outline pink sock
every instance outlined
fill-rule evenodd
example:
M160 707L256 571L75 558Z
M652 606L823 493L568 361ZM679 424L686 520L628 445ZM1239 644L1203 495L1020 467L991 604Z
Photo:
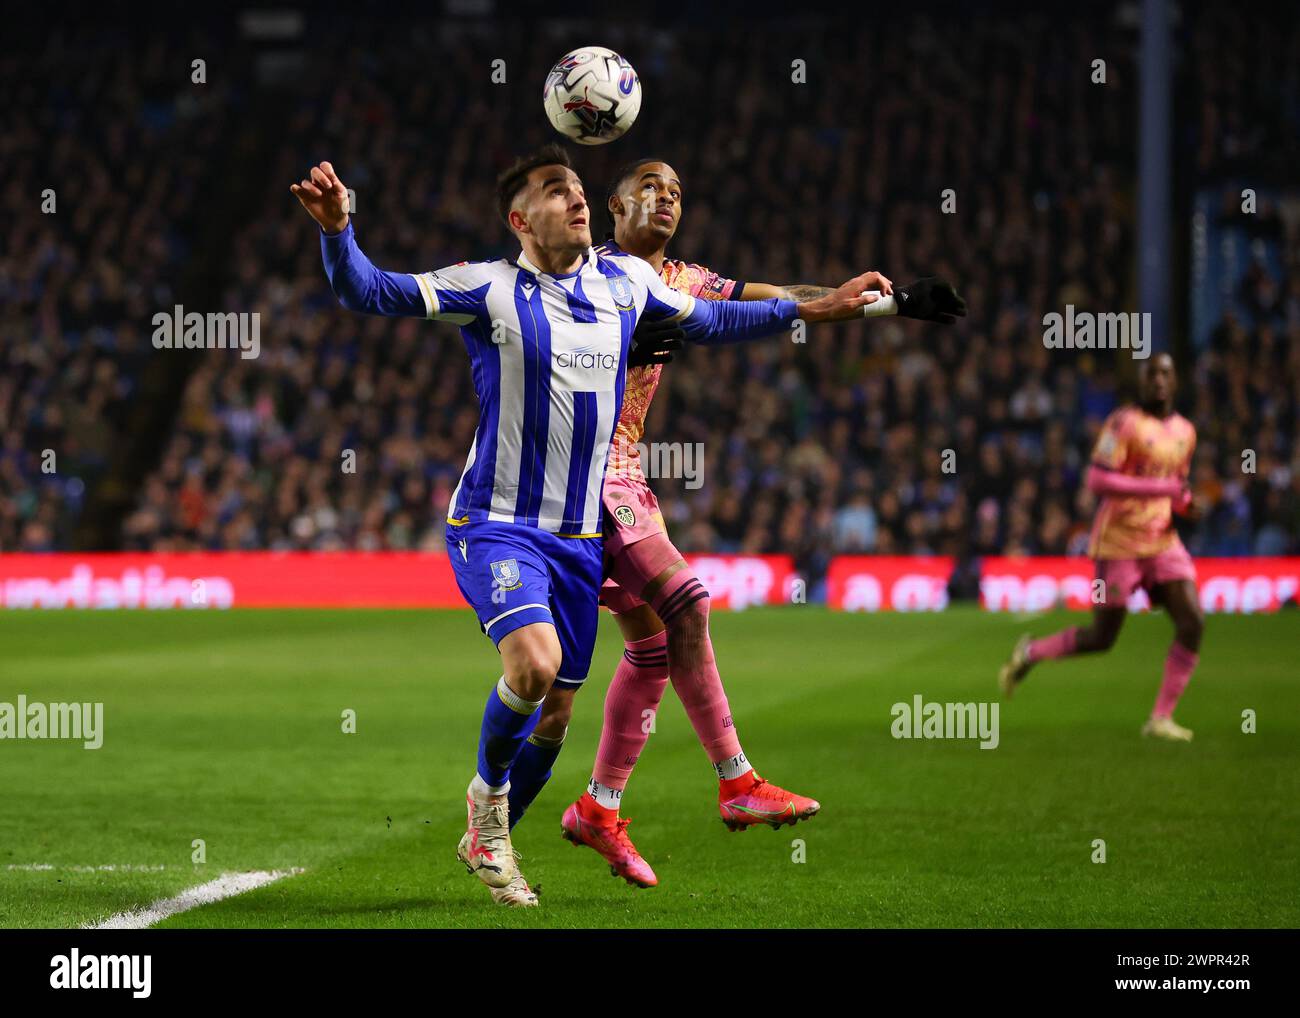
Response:
M604 705L604 722L592 777L601 784L620 791L624 789L648 737L652 721L668 682L667 633L663 632L651 637L627 643L606 695Z
M1189 680L1198 660L1198 655L1175 641L1170 648L1165 661L1163 680L1153 712L1153 716L1170 717Z
M1027 651L1028 660L1032 662L1071 655L1076 650L1077 632L1077 627L1070 627L1057 633L1031 642Z
M708 630L709 594L700 581L687 569L673 575L654 599L653 605L669 630L669 671L674 690L681 701L703 747L712 763L719 764L741 756L741 747L716 663Z

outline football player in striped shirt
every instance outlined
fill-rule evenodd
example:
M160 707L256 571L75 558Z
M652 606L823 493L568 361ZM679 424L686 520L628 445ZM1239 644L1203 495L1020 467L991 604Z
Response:
M480 412L478 429L448 511L447 544L458 586L501 655L503 672L484 706L475 772L467 791L467 827L456 854L503 905L530 906L538 902L519 871L510 838L508 803L512 769L551 689L574 690L586 679L596 633L602 569L602 489L607 457L623 402L627 360L639 318L677 320L688 338L701 344L742 341L788 330L797 318L812 323L860 316L879 277L868 272L815 300L703 301L669 287L639 258L601 254L592 248L588 208L581 183L562 147L551 145L513 164L497 181L498 211L523 249L516 258L463 263L416 275L379 270L359 249L350 220L346 188L327 161L290 189L321 227L321 249L327 275L340 302L351 311L443 319L458 324L469 355Z
M631 367L604 486L607 577L601 600L615 615L626 645L606 696L602 734L589 787L562 815L562 832L568 840L595 848L616 875L640 887L654 886L658 879L627 834L628 819L620 817L621 797L649 735L650 723L670 680L719 779L718 804L722 819L733 832L761 823L776 827L812 817L821 808L817 800L788 791L759 776L743 751L709 637L710 595L668 537L662 515L640 465L639 447L649 409L660 379L662 362ZM616 175L608 201L615 237L597 251L634 255L647 262L670 288L703 300L818 299L833 291L828 287L804 285L781 286L728 279L703 266L666 257L665 250L681 220L683 187L675 169L659 159L642 159L629 164ZM540 722L520 755L511 794L511 819L516 822L545 782L564 739L572 697L568 690L547 699ZM921 280L894 293L891 282L882 275L875 281L884 295L896 298L864 306L864 314L883 311L948 323L965 314L965 304L942 280Z

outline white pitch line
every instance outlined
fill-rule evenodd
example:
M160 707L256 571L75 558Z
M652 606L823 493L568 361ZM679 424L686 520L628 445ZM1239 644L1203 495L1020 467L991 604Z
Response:
M84 925L83 929L143 929L173 915L249 891L286 877L304 872L300 867L287 870L228 873L208 882L188 889L173 897L160 900L143 909L120 912L103 921Z
M123 864L110 864L94 866L86 865L19 864L9 864L6 868L10 871L19 871L42 872L53 871L82 873L103 872L160 872L168 868L165 864L149 865Z

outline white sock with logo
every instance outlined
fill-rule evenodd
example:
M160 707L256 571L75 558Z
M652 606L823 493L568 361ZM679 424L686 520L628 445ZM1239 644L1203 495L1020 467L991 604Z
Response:
M743 751L731 757L713 764L716 772L720 780L734 780L753 770Z
M594 776L589 780L588 793L599 805L607 809L612 809L616 810L620 807L622 790L612 788L597 781Z

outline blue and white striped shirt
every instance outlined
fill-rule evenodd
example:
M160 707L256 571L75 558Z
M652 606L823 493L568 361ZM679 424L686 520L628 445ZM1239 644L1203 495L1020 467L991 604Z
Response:
M525 258L463 263L411 276L376 269L356 245L351 224L339 236L322 235L323 256L333 288L346 308L382 314L417 315L458 323L470 358L480 415L474 441L447 515L451 523L479 520L515 523L567 536L597 536L602 530L601 494L608 452L621 408L631 335L641 314L680 320L689 338L705 344L740 341L789 329L796 313L794 302L777 300L749 302L701 301L666 286L647 262L626 254L600 254L590 248L577 272L561 275L545 274Z

